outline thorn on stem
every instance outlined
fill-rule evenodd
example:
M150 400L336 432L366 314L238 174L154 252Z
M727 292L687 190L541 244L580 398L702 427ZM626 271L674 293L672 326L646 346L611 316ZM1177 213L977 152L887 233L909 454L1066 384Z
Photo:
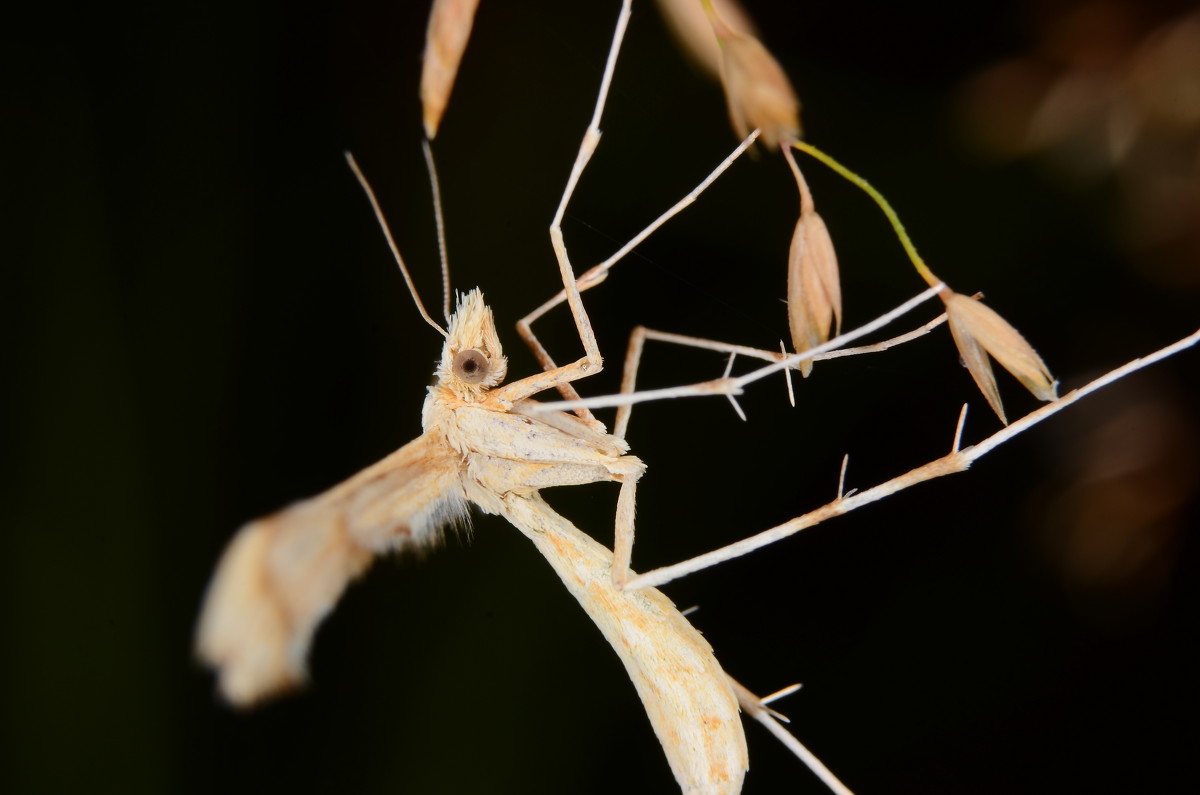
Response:
M966 416L967 414L968 406L965 402L960 410L952 446L952 453L958 453L960 450L962 434L964 429Z
M731 404L738 417L743 421L747 421L747 417L735 397L731 394L727 394L726 396Z
M784 373L790 406L794 408L796 404L791 374L791 368L785 368ZM780 346L782 359L786 359L787 355L786 346L781 339Z

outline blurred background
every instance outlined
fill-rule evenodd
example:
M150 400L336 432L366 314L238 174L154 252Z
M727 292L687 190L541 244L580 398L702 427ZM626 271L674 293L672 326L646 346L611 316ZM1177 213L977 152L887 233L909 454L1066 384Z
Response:
M523 537L496 517L475 516L473 533L421 558L382 559L346 596L317 638L308 690L242 715L221 705L190 647L204 586L223 547L240 523L325 489L413 438L441 338L420 321L341 152L353 150L376 189L427 304L440 301L433 217L421 154L417 84L426 13L425 3L227 3L102 5L14 25L1 176L7 282L0 680L5 792L669 792L677 787L618 659ZM1196 709L1200 370L1194 350L1127 380L986 457L968 473L921 487L665 589L709 639L727 670L759 693L802 681L805 689L779 703L795 734L858 793L1195 790L1190 724ZM1195 330L1200 313L1200 13L1192 3L983 2L967 4L747 3L802 98L806 137L857 170L890 197L930 265L960 292L980 291L1038 348L1066 390ZM943 329L896 352L818 365L789 409L782 382L760 382L745 396L746 424L720 398L648 405L635 411L628 439L650 468L639 490L636 568L662 566L762 530L833 498L842 454L851 454L846 488L865 488L946 452L960 404L969 402L968 441L998 429ZM497 315L514 377L535 369L511 324L559 288L546 230L591 111L618 3L484 2L437 144L454 286L481 286ZM587 394L616 392L626 337L635 324L771 348L787 335L785 261L798 206L794 185L778 155L742 160L695 205L639 249L586 299L611 369L581 385ZM605 257L700 180L734 146L720 89L686 64L652 4L638 1L617 72L600 148L563 226L577 271ZM841 259L848 327L867 321L922 288L875 205L817 163L802 163ZM745 793L824 791L820 783L755 724ZM652 387L717 377L725 364L718 354L649 347L640 383ZM610 545L615 486L547 491L547 499L584 530ZM560 361L580 351L565 311L538 329ZM1036 406L1011 378L999 376L1010 418Z

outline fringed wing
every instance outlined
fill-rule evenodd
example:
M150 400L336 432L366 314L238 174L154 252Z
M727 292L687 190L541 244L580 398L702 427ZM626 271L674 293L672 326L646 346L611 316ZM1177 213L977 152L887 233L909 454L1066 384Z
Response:
M619 592L611 584L612 553L552 510L537 494L527 497L510 496L505 499L505 516L537 546L622 660L635 686L681 790L690 795L735 795L740 792L748 762L745 737L733 688L707 642L665 595L654 589Z
M318 624L332 608L350 580L363 573L374 555L392 548L423 547L439 540L444 524L466 516L467 505L460 481L460 458L437 437L426 433L376 464L323 494L300 502L242 527L228 546L208 587L197 631L196 644L199 657L218 671L220 692L234 705L247 705L304 681L308 650Z

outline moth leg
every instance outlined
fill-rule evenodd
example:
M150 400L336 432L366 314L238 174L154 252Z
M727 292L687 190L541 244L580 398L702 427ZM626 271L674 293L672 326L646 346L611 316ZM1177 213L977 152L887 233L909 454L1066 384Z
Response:
M780 350L771 350L651 329L638 325L631 334L626 353L620 394L633 394L636 390L636 376L645 342L649 340L740 356L772 363L783 361L791 356L781 342ZM924 336L944 322L947 318L944 313L912 330L879 342L849 347L843 347L813 356L811 361L821 361L865 354L882 352ZM626 403L618 406L613 435L625 439L633 403ZM790 370L800 370L803 364L794 364L784 371L789 401L795 405L790 375Z
M623 484L619 495L614 545L613 585L622 590L630 578L631 557L634 538L634 526L633 517L636 480L627 480ZM620 389L620 394L631 394L636 391L636 379L646 339L660 339L667 336L638 325L631 334L627 346ZM619 439L625 438L633 407L631 403L619 405L612 434ZM770 361L777 361L781 354L746 348L750 355ZM671 343L681 341L668 339ZM690 341L695 338L683 338ZM689 344L685 340L680 344Z
M753 143L759 132L753 132L691 191L608 258L577 277L570 262L561 228L563 215L578 182L600 139L599 125L608 93L617 57L630 14L630 0L625 0L622 5L592 118L580 146L565 189L550 227L551 239L565 289L517 322L518 333L533 352L546 374L553 374L552 378L529 382L529 387L537 385L542 389L557 388L566 400L574 400L580 397L570 382L601 371L602 361L592 326L579 294L605 281L610 268L667 221L688 206ZM532 331L532 322L565 301L569 304L586 355L573 364L558 367ZM592 416L586 408L576 409L576 415L591 420ZM524 391L519 397L527 397L537 392Z
M579 293L601 284L607 277L609 270L655 231L697 199L753 142L757 136L756 130L743 141L691 191L657 218L605 260L592 267L574 280L574 286ZM556 365L532 332L532 324L553 309L569 299L568 292L565 288L517 322L518 333L530 348L544 369L548 371L554 369ZM578 393L565 382L556 385L565 400L578 400ZM556 226L552 228L552 241L556 239L561 243L561 230L556 231L557 224L561 219L562 206L556 220ZM577 409L577 413L583 416L587 409ZM589 143L585 137L584 148ZM562 250L565 258L565 245ZM569 190L574 189L571 182Z
M556 368L544 350L539 353L540 343L534 351L544 367L548 368L541 378L525 379L533 384L545 383L546 387L568 385L573 381L599 372L602 368L602 359L592 324L582 302L579 285L569 258L561 228L563 216L578 183L600 140L599 126L621 45L631 14L631 0L624 0L619 14L592 116L581 142L565 188L549 229L549 233L563 283L564 290L585 354L574 363Z
M612 585L618 590L623 590L625 583L630 579L631 573L630 567L634 535L636 492L637 483L644 471L644 466L639 460L637 469L625 475L621 482L615 518L613 560L611 571Z
M620 394L632 394L636 389L636 378L647 334L648 328L639 325L632 331L627 346L620 389ZM617 438L624 439L626 434L633 407L632 403L618 406L614 427L612 432Z
M557 388L565 396L576 399L578 395L570 385L573 381L601 372L603 361L591 322L580 297L581 289L570 261L561 229L562 219L580 178L600 140L599 126L621 45L631 14L631 0L623 0L591 119L583 137L558 206L550 226L549 233L563 283L563 293L571 311L584 351L584 356L569 365L557 366L531 332L518 323L518 330L531 348L544 369L543 373L523 379L499 390L495 394L502 400L515 402L550 388ZM595 424L594 417L584 408L577 414ZM586 286L593 286L598 280L591 280Z
M517 321L516 328L519 335L534 355L544 372L556 370L558 366L532 330L532 322L563 301L567 293L561 290L556 296L533 312ZM580 394L569 381L564 381L555 385L564 400L580 400ZM606 275L606 271L597 278L591 278L586 274L575 282L580 293L603 282ZM598 430L603 427L594 417L590 410L586 408L576 409L575 414Z

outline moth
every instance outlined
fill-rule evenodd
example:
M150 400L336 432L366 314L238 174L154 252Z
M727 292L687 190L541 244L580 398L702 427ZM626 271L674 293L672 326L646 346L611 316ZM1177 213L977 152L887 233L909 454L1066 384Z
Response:
M217 671L220 693L234 705L247 706L305 681L307 655L317 628L352 579L363 573L374 557L392 550L425 547L437 540L445 526L463 519L471 507L504 517L534 543L618 654L636 688L680 788L687 793L738 793L748 765L738 702L751 697L725 674L707 642L665 595L653 588L623 591L632 543L635 487L646 468L620 436L611 434L588 412L539 411L536 395L555 388L573 395L572 382L601 370L601 357L558 226L573 187L597 142L601 99L551 229L551 237L585 355L571 364L556 367L542 354L546 371L506 384L507 366L491 310L478 289L462 294L445 331L430 319L413 290L420 311L445 337L435 379L424 402L421 435L386 458L326 492L243 526L224 552L205 596L196 636L198 657ZM539 489L605 481L621 484L616 513L617 557L553 510L540 496ZM605 93L629 11L624 3L601 91ZM382 215L367 183L362 181L382 225ZM393 243L393 250L411 290L411 279Z
M462 518L470 505L504 517L534 543L619 655L633 681L683 792L738 793L746 766L746 747L734 689L702 636L661 592L654 589L618 591L611 580L612 553L555 512L538 494L539 488L607 481L623 483L617 521L632 520L632 486L645 469L623 441L568 413L529 416L532 395L555 385L556 379L538 375L503 385L507 367L490 310L478 289L462 296L450 324L434 386L430 387L423 409L423 434L385 459L325 493L244 526L229 545L209 587L196 637L199 656L218 671L220 691L234 705L247 705L303 682L308 651L316 628L352 579L363 572L375 556L394 549L431 544L445 524Z

